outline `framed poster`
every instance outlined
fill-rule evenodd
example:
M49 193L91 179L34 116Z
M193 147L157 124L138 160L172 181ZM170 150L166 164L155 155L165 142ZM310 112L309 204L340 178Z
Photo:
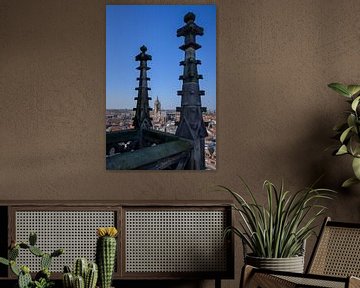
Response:
M216 170L216 5L107 5L106 14L106 168L112 170Z

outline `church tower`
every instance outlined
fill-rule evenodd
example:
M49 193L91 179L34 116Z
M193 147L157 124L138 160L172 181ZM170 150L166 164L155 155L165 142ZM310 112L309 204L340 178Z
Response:
M161 104L158 98L158 96L154 102L154 114L156 115L160 113L161 109Z
M135 68L140 71L140 75L137 79L139 82L139 86L134 89L138 91L138 96L134 98L137 102L136 108L132 109L137 112L135 112L135 116L133 120L133 126L137 129L148 129L152 127L150 115L150 111L153 109L149 105L149 100L152 100L148 95L148 91L152 89L148 87L147 81L151 79L147 75L147 71L151 69L151 68L147 66L147 61L152 60L152 56L146 53L147 47L143 45L140 49L141 53L136 56L135 60L140 62L139 67Z
M192 140L194 146L191 159L187 165L186 169L197 170L201 170L205 169L205 138L207 135L207 131L203 120L202 113L207 109L201 106L201 96L205 94L204 90L200 90L199 83L199 79L203 79L202 75L198 74L197 65L201 64L201 60L196 60L196 50L202 47L196 41L196 36L202 36L204 32L204 29L195 24L195 13L189 12L184 17L185 25L177 30L177 37L184 36L184 45L180 46L179 49L183 50L185 54L184 61L179 62L183 67L183 74L178 79L183 81L182 90L177 92L180 97L181 95L181 107L177 107L177 111L180 112L180 119L176 134L178 136Z

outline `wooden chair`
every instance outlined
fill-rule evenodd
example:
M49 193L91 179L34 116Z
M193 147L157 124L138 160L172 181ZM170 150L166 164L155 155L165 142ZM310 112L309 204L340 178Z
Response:
M250 288L299 287L314 287L351 288L360 287L360 248L360 224L351 223L333 222L330 218L326 218L323 225L305 274L286 272L282 272L260 269L247 265L243 268L240 287L245 288Z

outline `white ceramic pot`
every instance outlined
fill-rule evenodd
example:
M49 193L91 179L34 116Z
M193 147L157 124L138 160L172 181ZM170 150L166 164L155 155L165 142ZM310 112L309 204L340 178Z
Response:
M250 255L246 255L245 259L245 263L252 266L264 269L266 269L278 271L282 271L302 273L304 272L304 256L298 256L286 258L271 258L255 257Z

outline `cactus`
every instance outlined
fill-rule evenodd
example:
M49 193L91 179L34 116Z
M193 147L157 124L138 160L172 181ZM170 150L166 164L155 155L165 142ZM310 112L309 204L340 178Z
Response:
M51 257L57 257L64 253L64 250L62 249L59 249L55 250L55 251L51 253Z
M22 242L22 243L19 244L19 247L23 249L29 249L30 245L27 244Z
M36 233L32 232L31 232L29 236L29 243L31 246L35 246L37 241L37 237Z
M96 286L97 281L98 277L98 267L96 263L89 263L87 273L86 271L85 284L85 288L95 288Z
M97 239L96 254L96 259L99 271L99 282L101 288L110 288L111 286L112 276L114 269L116 254L116 239L117 231L115 227L109 227L105 228L97 228L97 235L100 237Z
M31 276L29 272L29 268L27 266L26 268L28 269L22 269L22 270L19 275L18 282L18 284L19 288L28 288L32 282L32 280ZM25 268L24 266L23 268Z
M69 266L65 265L63 269L63 273L71 273L71 268Z
M33 246L32 245L28 248L31 253L36 256L39 257L43 256L44 253L38 248L39 247Z
M44 253L41 258L41 262L40 263L41 269L47 268L48 269L49 269L51 264L52 258L50 254L46 253Z
M8 254L9 260L13 260L15 261L19 254L19 246L16 245L16 246L8 251Z
M11 241L8 253L8 259L0 257L0 263L6 265L10 266L10 268L15 275L18 276L18 284L19 288L30 288L28 287L44 288L51 287L53 283L50 280L50 273L49 268L53 257L59 256L63 253L63 249L59 249L50 254L45 253L35 246L37 237L35 233L30 233L29 240L29 244L23 242L17 243L15 241ZM29 250L29 252L38 257L41 257L41 264L40 262L41 270L35 275L35 281L32 280L29 267L25 266L19 267L16 262L20 249Z
M51 274L49 270L47 269L49 268L45 268L41 270L35 275L35 280L39 280L38 281L42 279L42 278L45 279L49 280Z
M77 285L81 288L95 288L96 286L98 275L98 269L96 263L92 263L86 264L88 263L87 259L83 258L77 258L74 264L74 273L71 273L71 269L67 266L64 266L63 281L63 288L79 288L74 285Z
M68 272L66 273L64 273L62 278L63 282L63 287L66 288L73 288L74 284L74 277L72 273Z
M86 258L79 258L75 261L74 272L75 276L81 276L84 280L85 278L86 273L88 266L88 262Z
M75 288L85 288L85 285L84 280L82 276L77 275L77 276L74 277L73 286Z

